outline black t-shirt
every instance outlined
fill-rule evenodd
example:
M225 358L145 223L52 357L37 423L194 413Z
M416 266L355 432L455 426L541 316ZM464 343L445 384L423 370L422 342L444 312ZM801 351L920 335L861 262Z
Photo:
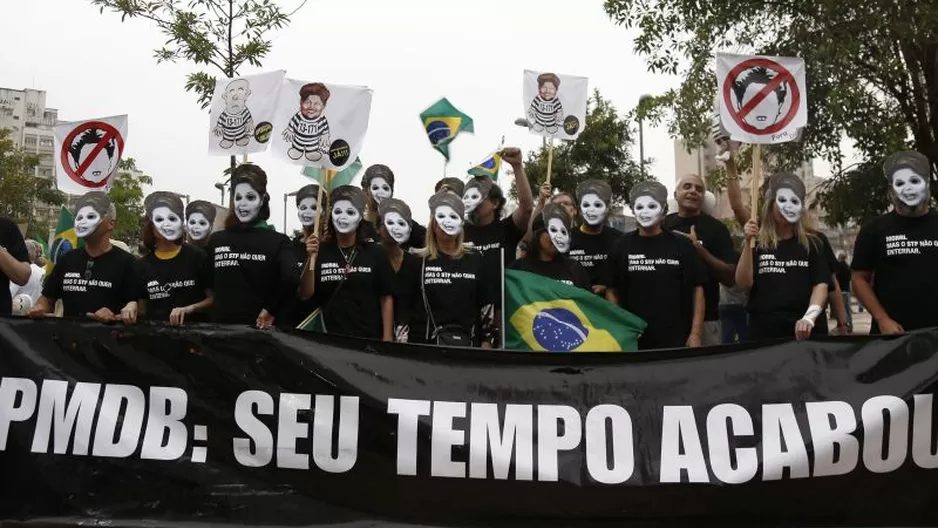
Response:
M114 246L109 251L96 257L89 256L85 249L72 250L63 255L56 264L50 276L45 279L42 295L51 300L63 300L63 315L67 317L82 317L89 313L93 313L102 308L108 308L113 314L119 314L127 303L138 300L139 286L135 259L132 255Z
M314 297L323 310L323 318L327 333L375 339L381 339L383 335L381 300L383 296L391 296L394 292L394 275L386 251L378 244L368 242L341 250L334 242L321 243L316 265Z
M498 255L500 249L505 248L505 258L504 262L506 269L515 259L517 246L524 235L524 231L517 229L512 214L500 220L484 226L465 224L464 233L465 242L473 244L475 250L481 252L488 260L491 255Z
M281 312L281 315L275 320L275 324L279 327L284 328L295 328L309 316L317 307L317 303L315 297L304 301L300 299L298 295L293 295L287 302ZM305 242L305 235L298 235L291 242L297 272L298 276L302 276L308 261Z
M794 335L794 325L805 313L808 309L813 288L819 284L828 284L831 276L827 260L824 256L820 240L809 234L810 252L794 237L780 241L774 250L759 248L753 249L753 285L749 294L748 312L753 319L759 318L774 321L770 326L775 330L765 332L760 338L779 337L790 337ZM828 323L820 315L816 321L815 328Z
M395 324L409 324L412 315L417 308L417 304L422 305L422 299L419 287L419 279L421 268L421 258L405 250L400 267L395 273L392 265L392 273L394 274L393 285Z
M426 233L426 228L415 221L411 220L411 231L409 239L400 246L406 251L411 248L421 248L425 247ZM381 239L378 228L374 222L363 219L363 236L366 241L381 243Z
M570 250L567 257L577 262L585 269L589 276L593 285L601 284L604 280L605 266L610 254L618 240L624 234L620 231L607 225L597 234L588 234L576 228L572 233Z
M183 243L177 255L170 259L164 260L160 259L152 252L138 260L138 276L140 280L140 298L146 299L146 319L154 321L168 321L171 312L174 308L188 306L204 300L208 274L207 257L203 249ZM193 313L185 318L194 322L207 319L202 313Z
M907 331L923 328L938 326L938 236L938 212L930 211L925 215L917 218L904 217L894 212L875 218L862 227L856 239L852 264L852 270L873 272L873 291L889 317L898 323ZM875 320L871 326L871 334L880 332Z
M701 213L694 217L681 217L676 213L667 215L664 226L667 229L689 234L693 226L697 237L707 251L716 258L728 264L735 264L733 243L728 228L720 221L705 213ZM707 277L704 287L705 303L705 321L719 321L719 312L720 282L704 262L704 267Z
M478 345L481 340L476 328L482 306L493 304L492 294L493 290L490 286L492 280L488 273L489 268L482 254L469 249L458 259L441 253L436 259L417 260L417 299L410 324L410 342L419 343L427 343L432 332L432 323L441 328L448 325L458 325L474 336L474 344ZM425 290L427 302L433 317L431 323L426 313L421 284Z
M706 277L701 258L689 240L681 236L665 231L656 236L646 237L635 231L623 235L607 261L605 286L616 289L620 306L644 319L648 326L639 340L639 349L684 347L693 322L693 304L696 287L704 284Z
M851 274L850 266L845 262L841 261L837 261L835 270L835 274L842 291L843 292L850 292Z
M213 233L206 247L207 261L212 271L207 275L208 281L207 287L213 290L215 297L211 313L213 321L233 324L254 324L261 311L265 309L277 320L297 293L299 278L296 256L288 237L270 229L237 227Z
M16 260L22 262L29 262L29 255L23 238L17 225L11 219L4 217L0 217L0 246L4 246L11 256ZM0 273L0 315L7 315L11 314L12 308L12 301L10 293L10 279L4 274Z
M530 255L511 264L511 268L536 274L556 280L564 283L591 291L593 282L584 268L576 261L566 257L560 256L550 261L543 261Z

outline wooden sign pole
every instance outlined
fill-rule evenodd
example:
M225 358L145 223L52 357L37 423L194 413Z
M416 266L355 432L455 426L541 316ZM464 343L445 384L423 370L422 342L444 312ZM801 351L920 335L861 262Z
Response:
M547 171L546 178L546 183L550 184L551 180L552 166L554 145L554 141L552 137L549 142L548 153Z
M752 174L750 186L751 200L750 219L758 221L759 216L759 196L762 178L761 149L761 144L754 144L752 147ZM751 248L756 247L756 238L751 239Z

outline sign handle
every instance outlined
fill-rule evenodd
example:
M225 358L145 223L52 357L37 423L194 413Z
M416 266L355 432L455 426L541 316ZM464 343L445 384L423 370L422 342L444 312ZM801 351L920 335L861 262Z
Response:
M762 176L761 149L761 144L754 144L752 147L752 174L750 186L751 200L750 218L753 220L758 220L759 214L759 193L761 185ZM754 237L750 242L750 247L756 248L756 240Z
M551 180L552 166L554 146L554 140L552 137L549 142L548 153L547 171L546 178L546 183L550 184Z
M248 163L249 159L248 160L248 155L249 154L245 153L242 158L242 163Z

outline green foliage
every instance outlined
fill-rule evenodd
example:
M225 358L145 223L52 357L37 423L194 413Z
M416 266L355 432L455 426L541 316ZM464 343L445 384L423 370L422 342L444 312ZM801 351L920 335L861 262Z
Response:
M111 238L125 242L131 247L135 247L142 241L142 230L145 223L144 194L143 185L152 185L152 178L139 171L133 158L127 158L120 161L118 174L115 178L109 194L117 212L117 223Z
M764 148L765 155L777 160L777 169L792 169L808 159L823 158L834 166L834 175L823 196L824 206L839 222L860 221L887 208L888 198L878 166L892 152L911 148L928 156L938 167L938 55L938 4L913 0L868 0L860 3L835 0L789 0L760 2L733 0L702 2L695 0L605 0L605 10L615 22L638 32L632 47L645 58L650 72L682 76L683 85L642 102L637 111L651 122L666 122L670 132L696 146L705 139L716 91L712 57L716 51L802 57L806 60L809 123L801 142ZM860 168L842 170L841 139L848 137L863 158ZM931 186L938 196L938 185Z
M590 179L606 180L612 188L614 204L627 203L628 192L635 183L644 179L638 163L631 158L630 149L633 144L628 116L624 119L619 117L614 106L596 90L589 100L585 127L578 138L572 142L555 142L553 155L551 181L553 187L573 194L578 183ZM546 178L548 157L548 146L542 146L538 151L529 152L525 165L525 172L535 194ZM649 167L646 159L646 173Z
M155 57L158 63L182 59L204 67L210 67L227 77L235 77L244 64L260 67L264 58L272 49L272 42L266 36L270 31L280 29L289 24L290 17L305 4L305 0L292 12L286 13L272 0L90 0L102 13L107 10L121 14L121 22L129 18L145 19L156 25L167 39L162 47L155 50ZM216 81L215 76L205 71L198 71L188 75L185 88L198 96L198 101L203 109L210 104Z
M48 237L49 220L40 215L36 215L36 209L64 204L67 197L56 189L52 180L35 176L35 168L39 163L39 157L27 153L22 149L16 146L8 129L0 129L0 216L6 216L19 223L29 223L29 235L39 234L44 238ZM41 231L44 225L46 231Z

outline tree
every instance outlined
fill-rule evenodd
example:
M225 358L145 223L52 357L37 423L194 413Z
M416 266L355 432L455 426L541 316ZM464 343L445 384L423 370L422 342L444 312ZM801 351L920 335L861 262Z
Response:
M912 148L931 158L934 178L938 160L938 10L934 3L914 0L871 0L853 3L836 0L726 0L721 2L632 0L605 0L605 10L614 21L639 32L632 45L637 53L644 55L650 72L678 75L685 79L680 87L651 98L638 109L644 118L667 122L670 132L696 146L704 140L714 107L715 83L712 54L721 50L805 58L808 70L807 81L809 124L800 143L788 143L763 150L777 162L777 169L792 169L804 160L820 157L832 163L836 170L821 196L823 206L840 222L859 221L888 208L887 189L880 167L883 159L895 151ZM842 167L841 141L846 135L863 158L859 166L846 170ZM931 189L938 197L938 184Z
M93 5L99 7L102 14L106 9L121 14L122 23L127 18L141 18L154 23L167 39L163 46L155 50L156 63L171 62L181 59L190 61L202 68L213 70L229 78L237 76L241 67L246 64L258 67L273 47L267 33L287 26L291 16L305 5L306 0L290 13L286 13L271 0L90 0ZM196 93L201 108L206 108L211 102L215 87L216 77L203 69L187 75L185 89ZM236 157L231 155L231 169L236 166Z
M55 188L52 180L36 176L34 171L39 162L39 157L27 153L15 144L8 129L0 129L0 198L0 216L6 216L19 223L29 223L28 235L48 238L49 226L48 215L36 215L38 208L60 205L66 203L66 196Z
M142 230L146 220L146 215L143 202L144 198L143 185L152 185L152 178L139 170L133 158L126 158L119 161L118 173L109 192L110 197L117 213L117 223L111 238L125 242L132 248L137 246L142 241Z
M640 166L630 155L630 149L633 143L628 117L620 119L614 106L596 90L589 100L585 127L575 141L555 143L552 162L551 183L554 188L573 193L580 182L590 179L606 180L612 188L614 204L626 203L628 194L633 184L644 179ZM536 196L538 187L546 180L548 146L544 145L537 151L530 152L525 163L525 171Z

